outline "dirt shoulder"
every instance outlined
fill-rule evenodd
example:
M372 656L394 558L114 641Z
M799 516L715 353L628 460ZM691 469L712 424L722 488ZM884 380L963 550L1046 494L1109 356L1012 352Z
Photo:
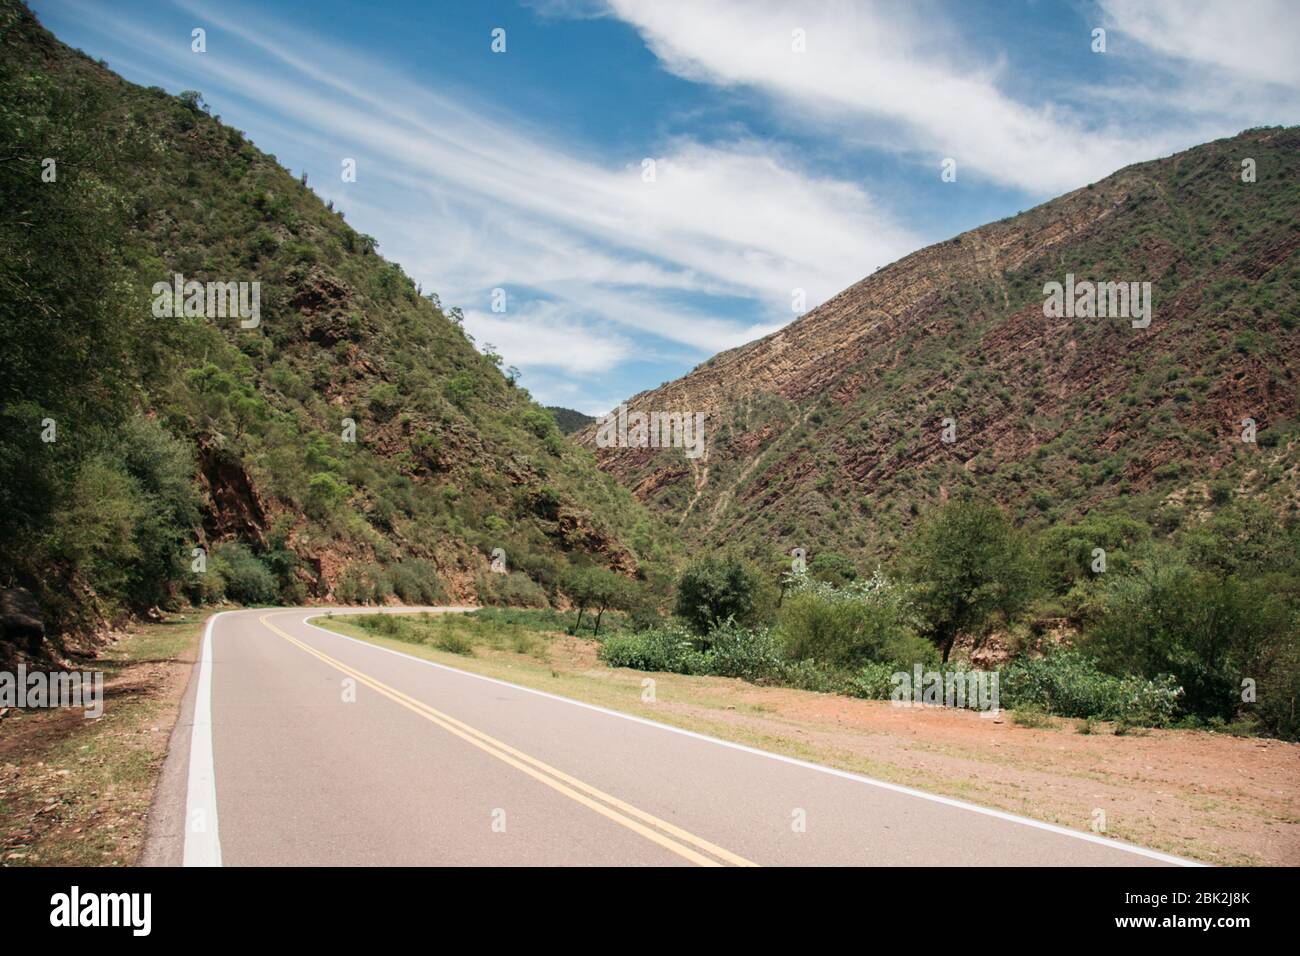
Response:
M104 671L104 709L101 717L88 719L81 710L9 709L0 720L0 865L128 866L137 862L143 846L147 815L180 703L196 656L207 612L198 611L157 624L144 624L130 629L93 658L73 660L75 669Z
M470 656L374 635L342 620L318 618L314 623L415 656L748 745L1084 831L1103 825L1105 835L1205 862L1228 865L1300 865L1300 744L1201 732L1164 730L1115 734L1113 726L1094 724L1090 734L1079 733L1080 720L1056 720L1046 727L1019 726L1010 715L1000 723L967 711L893 707L890 703L749 684L739 680L609 669L596 659L597 642L554 633L527 653L478 645ZM643 701L645 680L653 680L654 702Z

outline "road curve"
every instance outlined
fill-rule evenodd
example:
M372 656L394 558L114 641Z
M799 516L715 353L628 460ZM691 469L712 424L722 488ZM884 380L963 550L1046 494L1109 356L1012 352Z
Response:
M736 745L413 658L321 629L310 622L323 608L227 611L211 618L151 811L145 865L1033 865L1139 866L1187 863L1175 857Z

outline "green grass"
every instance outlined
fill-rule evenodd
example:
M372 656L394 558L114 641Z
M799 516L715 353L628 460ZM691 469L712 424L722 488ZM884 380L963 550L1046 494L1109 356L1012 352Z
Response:
M479 620L545 632L555 632L574 633L577 616L577 611L562 612L553 609L485 607L473 612L470 616ZM612 633L625 627L629 616L621 611L605 611L601 620L600 635ZM595 615L587 611L583 616L582 624L577 632L586 635L594 635Z
M498 617L485 617L478 614L436 614L398 615L381 613L327 618L331 622L340 620L370 634L378 635L409 644L424 645L462 656L474 656L476 646L544 658L548 642L543 630L533 622L527 624Z

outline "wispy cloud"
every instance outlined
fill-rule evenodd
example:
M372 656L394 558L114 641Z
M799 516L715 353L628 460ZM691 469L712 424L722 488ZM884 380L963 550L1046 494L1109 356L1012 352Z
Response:
M1291 0L1256 0L1236 6L1227 6L1218 0L1099 0L1110 25L1155 51L1200 67L1209 66L1240 79L1281 86L1293 92L1300 88L1300 11ZM1220 77L1212 77L1198 85L1207 89Z
M489 105L435 92L373 58L259 14L233 16L210 5L181 4L220 39L203 58L152 30L97 8L97 27L133 51L119 63L143 69L202 69L215 86L285 117L304 139L326 154L322 167L336 169L343 155L358 158L357 182L317 184L419 280L473 317L471 327L496 336L508 359L524 368L546 364L580 374L618 362L631 352L626 340L608 338L612 327L707 354L789 322L792 290L804 289L811 305L922 243L858 185L807 171L789 154L756 139L706 144L682 137L663 141L643 155L597 157L550 141L546 133ZM536 294L538 301L505 319L486 311L494 287L503 287L517 299ZM757 321L728 318L738 300ZM719 296L734 307L712 311L708 303ZM644 176L644 158L654 159L654 176Z
M704 5L685 0L608 0L610 11L636 28L667 69L689 79L724 87L748 87L771 95L779 109L800 124L820 120L824 128L875 127L876 139L900 149L956 158L960 166L996 182L1046 196L1091 182L1124 165L1195 143L1211 128L1221 135L1240 131L1241 102L1217 123L1177 116L1097 117L1063 102L1034 102L1033 88L1017 90L1000 53L984 44L963 41L953 24L964 7L853 2L790 3L785 0L722 0ZM1226 11L1222 3L1163 0L1104 0L1109 25L1153 51L1216 65L1242 79L1295 86L1300 73L1296 15L1280 0ZM1192 100L1211 88L1189 73L1163 94L1172 102ZM1089 41L1085 20L1073 26L1082 45ZM1271 121L1294 120L1299 114L1293 96L1287 114Z

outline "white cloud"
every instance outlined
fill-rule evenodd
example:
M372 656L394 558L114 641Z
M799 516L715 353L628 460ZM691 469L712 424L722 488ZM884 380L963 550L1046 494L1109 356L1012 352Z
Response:
M1099 0L1110 25L1162 54L1200 64L1208 65L1254 81L1300 89L1300 10L1292 0L1255 0L1243 4L1227 5L1221 0Z
M897 4L777 2L773 0L723 0L705 5L686 0L608 0L612 12L636 28L667 69L689 79L725 87L749 87L770 94L793 122L820 121L831 130L935 157L954 157L960 167L1043 196L1077 188L1123 166L1199 142L1209 128L1221 136L1241 131L1240 108L1210 124L1201 119L1154 124L1149 113L1122 123L1104 123L1055 103L1033 104L1011 84L1001 58L950 35L948 9ZM1103 0L1114 26L1156 50L1232 69L1242 78L1292 84L1300 73L1295 10L1281 0L1226 9L1221 1ZM1196 100L1186 89L1168 90L1168 102ZM804 30L806 52L792 50L793 30ZM1179 78L1196 88L1198 79L1190 74Z
M592 326L569 318L565 305L545 302L530 302L505 314L469 310L465 312L465 327L482 349L491 343L502 356L506 366L513 365L525 370L541 367L557 368L574 374L607 371L628 358L636 350L628 340L607 329Z
M969 54L933 43L936 31L921 11L904 6L837 3L799 4L729 0L703 6L684 0L609 0L613 11L636 27L667 67L685 77L719 84L752 86L846 124L853 115L900 129L909 146L939 156L950 156L993 180L1039 192L1058 192L1091 181L1129 162L1149 157L1151 142L1134 142L1103 130L1084 131L1083 124L1057 108L1028 106L999 90L997 64L980 65ZM792 30L804 30L806 52L792 51Z

